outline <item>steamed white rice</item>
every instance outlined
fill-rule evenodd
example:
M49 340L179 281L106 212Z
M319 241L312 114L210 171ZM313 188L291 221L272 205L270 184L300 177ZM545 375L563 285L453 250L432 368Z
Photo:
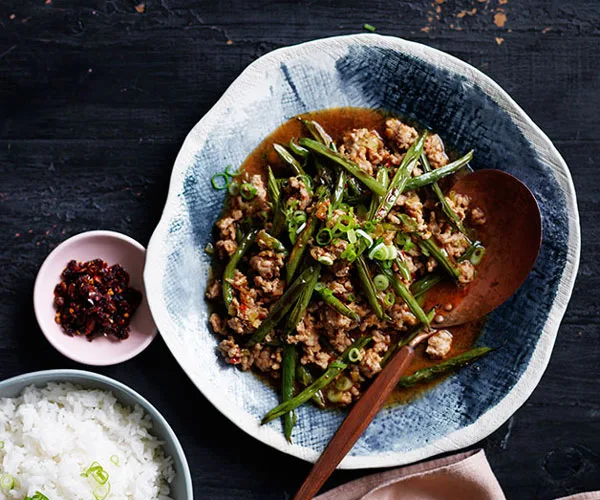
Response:
M83 389L69 383L51 383L42 388L27 387L19 398L0 398L0 478L14 478L13 489L0 488L0 499L23 499L39 491L51 500L94 500L94 489L99 484L91 477L81 476L95 461L109 474L110 491L106 500L169 500L169 484L174 476L171 457L166 457L160 441L150 434L151 418L138 406L133 408L120 405L110 391Z

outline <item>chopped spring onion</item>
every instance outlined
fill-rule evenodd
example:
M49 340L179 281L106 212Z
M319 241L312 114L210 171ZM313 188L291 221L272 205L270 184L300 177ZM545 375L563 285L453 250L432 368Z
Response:
M327 391L326 396L327 394L327 399L332 403L339 403L341 399L342 393L343 392L331 389Z
M303 231L307 224L308 223L304 222L300 225L296 231L296 235L300 234Z
M25 497L25 499L23 500L49 500L47 496L42 493L38 491L36 491L34 495L30 497L29 496Z
M0 475L0 488L1 488L8 491L9 490L13 489L15 485L15 480L13 476L7 473Z
M413 249L416 245L415 244L409 236L400 232L399 232L396 237L396 243L401 246L404 252L408 252Z
M387 245L382 242L373 247L368 254L368 258L382 261L395 259L397 256L397 251L395 246L391 245Z
M90 476L98 483L102 485L106 483L107 482L109 478L109 474L103 468L99 468L90 473Z
M300 233L306 226L307 216L306 212L300 210L296 210L289 216L287 224L290 241L294 244L296 240L296 235Z
M386 306L390 307L394 305L395 303L396 298L393 292L388 292L385 296L383 301Z
M107 498L110 492L110 482L106 482L108 483L98 485L94 488L92 493L95 499L96 500L103 500Z
M5 442L4 441L0 441L0 449L1 451L4 447L5 446Z
M211 179L211 183L214 189L221 190L228 188L231 181L230 177L224 173L218 173L213 175Z
M353 262L358 256L358 255L353 244L349 244L340 256L340 257L349 261L349 262Z
M98 462L93 462L90 466L85 472L81 474L84 477L92 477L98 484L103 485L107 482L109 478L109 474L104 469Z
M477 246L473 251L469 259L472 264L474 265L478 265L481 261L485 253L485 247L481 246Z
M348 360L354 363L361 361L362 357L360 350L356 348L352 348L349 352L348 355Z
M350 293L346 295L346 300L351 303L356 301L356 296L352 293Z
M237 182L231 182L228 187L228 193L233 196L237 196L239 193L240 192L239 185Z
M303 159L307 157L309 153L309 151L296 143L294 138L292 138L289 142L289 147L293 154Z
M326 256L321 256L316 260L320 263L329 266L333 265L334 261L331 258L331 257L324 255Z
M363 229L368 232L370 232L374 231L375 227L375 223L372 221L367 221L363 223Z
M389 280L386 276L382 274L378 274L373 278L373 282L377 291L382 291L386 290L389 286Z
M240 187L240 193L242 197L246 200L250 200L254 198L256 194L257 190L256 187L249 183L243 183Z
M399 256L399 257L395 262L398 268L398 272L399 272L403 280L408 282L411 281L412 277L408 264L403 256Z
M306 222L307 218L307 215L305 211L299 210L297 210L293 213L292 220L299 224L303 223L301 222Z
M345 391L349 390L352 386L353 384L351 380L347 377L342 375L335 381L335 388L339 390L340 391ZM354 348L357 350L359 349ZM359 353L360 355L360 350Z
M336 232L336 228L340 233L346 233L355 227L355 223L354 218L350 215L341 215L338 219L334 228L334 232Z
M366 23L364 24L363 25L363 29L364 29L370 32L375 32L376 30L376 29L373 25Z
M291 225L288 225L288 235L291 243L294 244L295 244L297 238L296 235L296 227Z
M357 236L362 237L367 243L369 247L373 245L373 240L371 236L361 229L358 229L355 231Z
M323 228L321 229L320 229L316 236L316 241L320 246L324 246L330 243L331 242L333 237L331 229L327 228Z
M225 169L225 174L229 177L234 178L240 174L240 171L236 171L232 172L230 170L232 167L231 163L230 165L227 165Z
M386 260L379 262L380 267L385 270L388 270L392 268L392 266L393 260Z
M357 240L356 232L353 228L346 233L346 236L349 242L353 244L354 244L358 241Z
M113 455L110 457L110 461L116 466L119 466L120 461L118 456L117 455Z

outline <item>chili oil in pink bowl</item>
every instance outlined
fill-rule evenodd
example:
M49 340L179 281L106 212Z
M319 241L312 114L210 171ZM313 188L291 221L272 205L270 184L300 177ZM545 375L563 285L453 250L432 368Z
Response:
M144 350L157 335L157 329L148 306L144 287L143 272L146 250L141 244L128 236L112 231L97 230L82 233L65 240L49 254L40 268L34 285L34 310L40 328L51 345L64 355L77 362L89 365L103 366L117 364L132 358ZM57 310L54 304L54 289L61 280L61 274L71 260L86 262L100 258L111 266L119 263L129 275L129 286L139 291L142 295L142 301L131 318L129 337L120 340L112 336L96 336L90 341L85 335L69 336L55 319Z

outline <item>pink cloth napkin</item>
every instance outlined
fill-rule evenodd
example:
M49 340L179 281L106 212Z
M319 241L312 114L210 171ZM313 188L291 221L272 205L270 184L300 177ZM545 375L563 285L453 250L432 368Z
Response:
M487 460L484 451L480 449L375 474L347 483L314 498L314 500L453 500L475 499L480 500L506 500L505 496ZM557 500L600 500L600 492L590 492L563 498Z

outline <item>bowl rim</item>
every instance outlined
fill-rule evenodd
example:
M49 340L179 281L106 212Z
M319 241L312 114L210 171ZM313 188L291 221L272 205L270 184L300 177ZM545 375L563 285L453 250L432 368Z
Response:
M177 459L180 461L188 500L193 500L193 488L190 469L185 452L177 436L166 419L156 407L142 395L124 383L108 376L85 370L75 369L49 369L23 373L0 381L0 391L5 387L15 383L24 384L23 388L32 385L65 382L78 383L78 381L63 380L63 377L71 377L85 381L94 381L106 386L107 390L115 389L127 394L139 404L150 416L153 422L159 423L164 429L177 454ZM114 395L119 400L118 393Z
M173 215L184 170L191 156L195 141L206 133L207 124L224 111L234 101L236 93L243 88L245 80L254 77L259 78L265 68L292 58L297 51L319 50L327 54L328 47L348 47L354 44L388 48L425 60L466 78L484 92L500 107L508 111L516 125L538 155L548 163L564 196L570 215L568 219L569 239L565 268L540 338L535 347L528 366L510 391L494 406L490 408L473 423L415 449L401 452L390 451L369 455L345 457L337 468L350 469L400 466L473 445L499 428L524 404L538 384L548 364L561 321L572 293L579 265L581 241L579 216L574 185L567 164L549 138L502 87L479 69L452 55L424 44L392 36L369 33L326 37L276 49L258 58L241 72L207 113L203 115L187 135L177 155L171 174L167 197L161 217L149 241L143 278L149 291L148 302L160 332L168 331L172 323L162 295L153 291L159 290L162 279L155 270L160 269L161 241L167 231L167 225ZM288 444L280 433L268 433L259 421L231 403L210 385L193 379L186 369L187 352L178 350L175 340L163 333L164 341L184 371L204 396L225 416L245 432L262 442L289 455L314 463L320 454L309 448Z
M42 297L40 290L43 282L42 280L53 258L66 247L82 240L94 237L112 238L126 243L142 253L143 266L145 262L147 250L141 243L129 236L112 230L90 230L73 235L59 243L45 258L37 273L35 278L32 297L34 312L39 327L47 341L59 352L66 357L79 363L91 366L112 366L130 360L145 350L152 342L158 334L158 329L152 313L150 312L151 317L154 322L154 327L151 333L147 335L147 339L136 348L105 362L87 358L74 353L57 342L55 336L49 333L45 325L47 320L41 317L40 304ZM148 302L148 294L145 285L145 281L142 275L143 292L144 296Z

